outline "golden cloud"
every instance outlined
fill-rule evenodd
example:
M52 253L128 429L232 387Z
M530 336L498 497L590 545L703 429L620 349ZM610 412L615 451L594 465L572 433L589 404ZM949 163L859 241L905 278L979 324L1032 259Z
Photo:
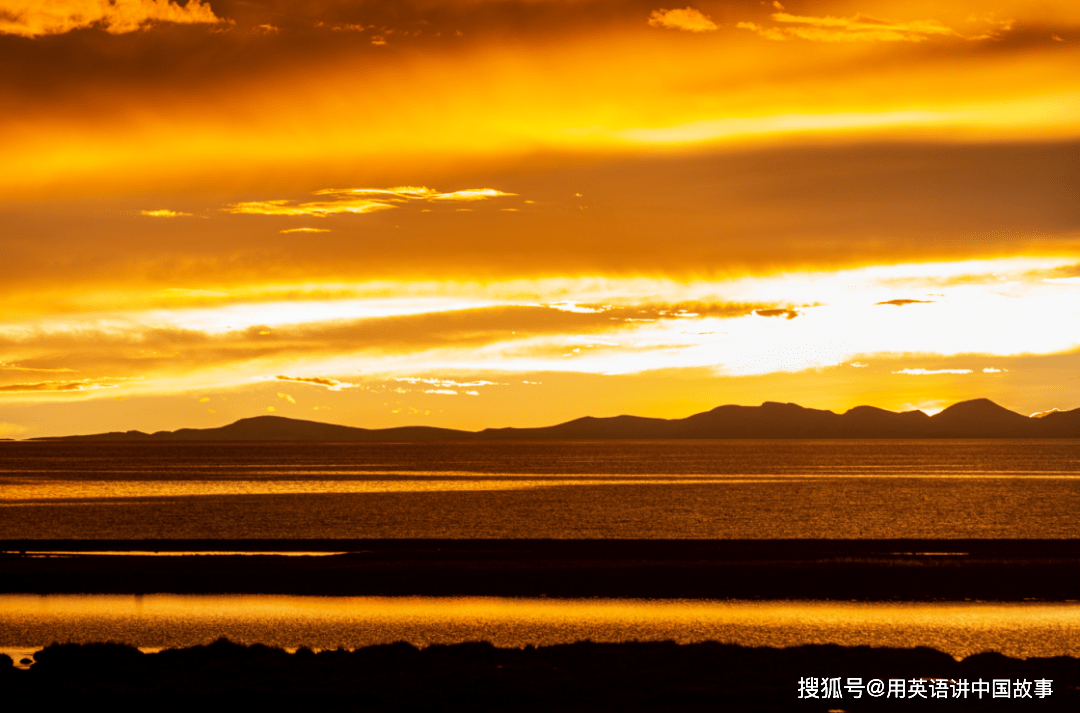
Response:
M427 200L438 201L474 201L485 200L489 198L511 196L517 195L512 193L508 193L488 188L482 189L471 189L445 193L437 193L427 196Z
M704 368L720 374L778 373L830 366L878 363L879 373L907 375L973 375L957 382L997 382L1029 376L1004 373L1013 363L985 363L1005 356L1075 352L1075 335L1053 326L1080 319L1080 291L1042 282L1045 275L1073 269L1067 258L876 266L828 273L802 273L682 284L664 280L565 280L501 283L484 287L445 283L368 285L369 295L345 291L337 301L320 292L286 302L245 301L242 289L228 304L90 315L81 313L0 326L0 351L7 364L80 369L77 375L19 373L0 369L5 391L30 391L9 398L49 400L112 395L126 386L118 377L142 377L139 394L180 392L260 384L266 394L277 394L272 382L310 385L355 394L377 390L366 384L375 374L389 389L484 391L482 379L502 383L514 373L563 372L629 374L660 368ZM873 305L904 294L928 296L928 285L952 276L965 276L934 309L874 310ZM933 361L913 370L892 355L902 354ZM983 367L935 358L976 354ZM1022 277L1003 296L1001 277ZM473 302L457 302L456 291L473 291ZM120 385L117 391L88 391L103 383ZM83 391L82 396L56 396L64 391ZM401 302L386 302L388 294L401 295ZM806 348L790 350L792 339ZM345 383L330 374L354 379Z
M236 214L282 215L323 217L338 213L365 213L394 208L399 204L412 200L437 201L476 201L518 195L489 188L469 189L451 192L440 192L432 188L410 186L385 189L323 189L314 191L312 195L331 196L334 200L309 202L291 206L291 200L280 200L245 202L230 205L224 210ZM317 229L296 229L298 231L313 232Z
M772 20L785 26L766 26L752 22L738 22L735 27L752 31L769 40L801 39L822 42L922 42L936 36L944 36L972 40L993 39L1012 28L1012 21L987 19L985 31L977 35L967 36L937 20L931 19L906 21L884 20L861 14L850 17L819 17L795 15L781 11L770 15Z
M912 375L930 375L953 374L968 374L972 373L972 369L945 369L929 370L921 368L908 368L892 372L893 374Z
M31 0L0 0L0 33L18 35L30 38L46 35L62 34L76 29L99 27L111 34L124 34L144 29L154 23L163 22L183 24L217 24L231 21L217 17L210 6L199 0L190 0L183 6L169 0L113 0L106 2L99 0L53 0L46 2Z
M162 209L158 210L144 210L140 211L140 215L151 217L163 217L168 218L186 216L191 216L191 213L178 212L166 209Z
M415 198L424 198L438 193L438 191L425 187L404 186L386 189L357 188L353 189L323 189L312 192L316 195L340 195L363 196L378 196L389 200L396 199L404 200Z
M327 388L333 391L339 391L346 388L355 388L356 384L346 382L342 382L332 379L320 377L293 377L282 375L278 375L274 377L277 380L310 384Z
M0 392L73 392L113 388L117 388L117 384L99 383L87 380L70 382L42 382L31 384L13 384L0 386Z
M465 388L492 385L497 385L497 382L493 382L485 380L481 380L466 382L460 382L450 379L427 378L415 377L395 377L392 381L414 384L424 384L442 387L460 387Z
M652 12L648 21L649 26L695 32L706 32L718 30L718 26L708 17L698 10L690 7L684 9L658 10Z
M767 317L784 317L789 320L793 319L801 315L797 310L787 309L756 309L753 313L758 316Z
M923 304L934 303L934 301L927 300L907 299L895 299L891 300L874 303L876 305L882 305L903 306L913 304Z
M313 195L360 196L374 196L381 200L396 202L403 202L409 200L448 201L477 201L500 197L516 196L517 194L505 192L490 188L468 189L449 192L441 192L435 189L424 187L405 186L386 189L369 189L365 188L351 189L325 189L314 191Z
M300 228L296 228L281 230L278 232L283 234L296 233L321 233L332 232L328 229L324 229L305 227Z
M346 213L363 214L397 207L388 203L372 200L358 199L329 202L310 202L297 205L289 205L290 200L281 200L246 202L229 205L226 211L235 214L267 215L325 217L332 214Z

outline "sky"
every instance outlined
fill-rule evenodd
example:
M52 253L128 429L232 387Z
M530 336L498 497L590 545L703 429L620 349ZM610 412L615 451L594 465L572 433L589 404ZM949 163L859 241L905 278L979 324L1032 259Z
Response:
M690 5L625 0L437 0L288 2L284 0L0 0L0 405L0 437L24 438L110 431L206 428L267 414L372 428L419 424L464 429L549 425L588 415L680 418L722 405L781 401L840 412L861 404L934 413L956 401L985 397L1025 415L1080 407L1080 21L1076 0L695 1Z

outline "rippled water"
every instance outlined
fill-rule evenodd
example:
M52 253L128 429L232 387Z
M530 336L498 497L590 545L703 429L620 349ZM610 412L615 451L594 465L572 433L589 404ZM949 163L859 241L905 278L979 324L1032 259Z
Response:
M284 647L349 648L403 640L418 645L485 640L502 647L567 643L588 639L601 642L672 640L684 643L710 640L753 646L788 646L825 643L898 647L929 646L959 657L992 649L1013 657L1080 655L1080 603L855 603L799 601L715 601L687 600L327 597L248 595L156 595L138 596L100 595L0 595L0 650L23 652L54 642L122 641L147 649L196 645L225 636L235 641Z
M642 538L1080 538L1080 439L1049 440L891 441L677 441L365 444L0 443L0 539L19 538Z

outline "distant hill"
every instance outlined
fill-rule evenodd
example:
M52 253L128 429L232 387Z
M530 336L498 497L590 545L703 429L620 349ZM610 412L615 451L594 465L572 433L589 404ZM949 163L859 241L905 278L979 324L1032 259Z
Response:
M419 426L384 429L367 429L271 416L250 417L219 428L163 431L150 434L136 431L35 439L69 441L277 441L338 442L404 442L446 440L534 440L790 438L1045 438L1080 437L1080 409L1052 413L1040 418L1030 418L1008 410L985 398L958 403L931 417L921 411L893 412L868 406L858 406L842 414L803 407L789 403L766 402L758 407L727 405L681 419L667 419L621 416L606 418L585 417L549 427L531 428L491 428L476 432Z
M88 435L48 438L37 438L29 440L130 441L305 441L313 442L396 441L419 441L461 439L476 437L473 432L421 426L403 427L374 430L274 416L259 416L243 419L222 427L205 429L180 429L176 431L161 431L149 434L139 431L115 432Z

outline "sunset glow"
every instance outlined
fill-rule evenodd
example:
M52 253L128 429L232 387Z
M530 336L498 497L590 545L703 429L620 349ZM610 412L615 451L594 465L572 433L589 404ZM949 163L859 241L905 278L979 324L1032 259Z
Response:
M1024 415L1080 407L1080 64L1080 4L1066 0L940 3L883 1L700 2L684 8L609 0L437 0L403 3L245 3L216 0L34 3L0 0L0 103L16 110L0 112L0 239L5 265L0 291L0 437L19 438L113 430L205 428L264 413L371 428L416 424L464 428L548 425L587 415L685 416L728 403L792 402L839 412L860 404L933 413L956 401L984 396Z

